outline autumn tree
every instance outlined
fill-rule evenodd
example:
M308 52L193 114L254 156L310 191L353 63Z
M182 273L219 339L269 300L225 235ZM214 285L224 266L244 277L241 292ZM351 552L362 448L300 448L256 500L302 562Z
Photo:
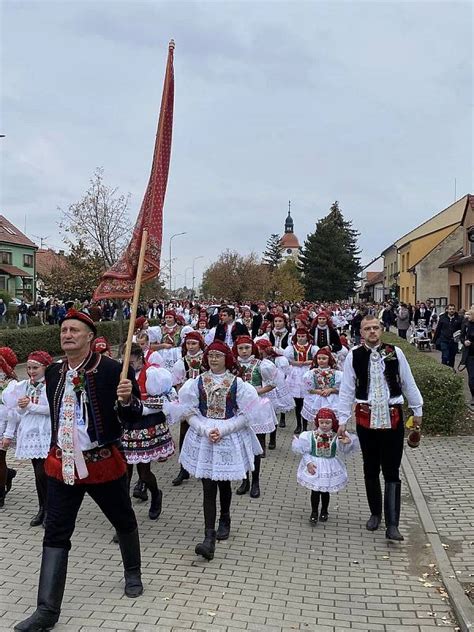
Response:
M266 248L263 254L262 260L272 271L276 269L281 263L283 258L282 251L280 243L281 237L277 234L271 234L267 241Z
M204 296L236 302L240 302L265 296L268 279L268 270L254 253L246 256L241 255L235 251L227 250L220 254L218 259L205 270L201 288Z
M98 284L102 273L104 272L104 262L102 256L97 253L91 252L80 239L79 242L71 246L71 252L63 258L59 259L51 270L50 274L44 277L45 291L62 299L69 300L79 299L80 301L90 298Z
M279 302L283 301L298 302L304 299L305 289L301 281L301 273L297 265L293 259L288 259L275 270L273 279L276 290L274 298Z
M129 208L130 194L119 194L118 189L107 185L104 180L104 171L103 167L97 167L91 179L89 187L81 200L70 205L67 210L60 209L62 215L60 225L65 242L71 247L79 242L89 251L102 258L105 268L111 267L119 258L124 248L130 239L132 229L129 216Z

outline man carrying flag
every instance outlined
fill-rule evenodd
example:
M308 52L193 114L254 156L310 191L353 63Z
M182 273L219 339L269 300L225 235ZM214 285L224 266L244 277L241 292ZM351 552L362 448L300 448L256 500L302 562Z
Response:
M70 310L61 324L61 346L66 356L63 362L50 365L45 376L52 427L52 447L47 459L45 468L48 478L47 514L36 611L27 619L15 626L16 632L40 632L52 629L59 619L66 580L68 558L77 515L86 492L94 499L117 531L124 568L126 597L139 597L142 593L140 549L136 518L131 505L125 459L119 448L123 421L132 423L143 414L139 390L126 356L122 367L115 361L90 350L97 333L95 324L86 313ZM170 160L174 91L173 62L174 42L170 42L161 109L150 178L131 241L121 259L106 273L94 296L95 301L101 298L134 296L126 352L129 356L142 275L145 280L155 277L159 272L162 232L162 213Z

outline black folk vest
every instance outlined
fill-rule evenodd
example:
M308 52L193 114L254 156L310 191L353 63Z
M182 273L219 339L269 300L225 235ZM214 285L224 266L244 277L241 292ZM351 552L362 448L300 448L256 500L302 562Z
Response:
M361 400L368 400L370 371L369 367L371 351L363 345L353 350L353 367L356 377L355 398ZM384 374L389 390L390 398L394 398L402 395L401 382L399 371L399 362L395 352L392 357L384 360L385 367ZM380 352L385 351L389 356L394 348L393 347L382 344L378 350Z

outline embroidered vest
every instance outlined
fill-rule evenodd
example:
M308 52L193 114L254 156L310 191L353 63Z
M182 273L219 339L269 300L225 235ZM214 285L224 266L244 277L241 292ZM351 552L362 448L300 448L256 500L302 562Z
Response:
M171 328L164 326L162 330L162 343L170 344L176 347L180 345L180 334L181 328L177 324Z
M198 377L203 372L202 365L202 360L203 354L199 353L194 356L189 356L187 355L183 357L183 362L185 371L186 379L194 379Z
M368 400L370 371L369 366L371 351L363 345L353 350L353 366L356 378L355 399ZM393 398L402 395L401 382L399 372L399 362L395 353L390 359L384 359L385 368L384 375L389 389L390 397ZM385 349L387 345L382 344L379 349L380 353Z
M317 432L313 432L311 436L311 455L315 457L330 458L335 458L337 449L336 440L336 434L332 432L325 434Z
M261 360L254 358L247 364L239 364L241 368L241 372L240 376L243 381L248 382L255 387L261 387L263 383L260 368Z
M325 369L315 368L313 374L315 389L335 388L335 370L330 368Z
M137 378L136 378L140 391L142 401L147 398L146 383L146 371L152 364L145 363L141 369Z
M318 327L316 327L316 339L315 343L320 349L326 347L330 347L330 340L329 329L321 329Z
M303 347L293 344L294 356L295 361L303 362L308 361L313 359L312 349L312 345L308 343L308 344Z
M234 416L237 410L237 402L236 398L237 392L237 378L227 370L223 382L214 382L211 371L207 371L198 378L199 402L199 410L203 416L214 419L228 419Z

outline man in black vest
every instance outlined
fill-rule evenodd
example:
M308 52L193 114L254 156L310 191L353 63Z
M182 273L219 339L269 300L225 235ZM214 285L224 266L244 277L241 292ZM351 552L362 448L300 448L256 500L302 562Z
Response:
M219 324L211 329L205 337L205 342L208 347L214 340L219 340L226 343L229 348L232 348L234 343L238 336L243 335L249 335L248 328L243 323L235 322L235 309L228 307L222 307L219 314L220 320Z
M352 414L352 406L356 403L355 415L357 432L362 450L366 491L371 515L366 525L369 531L377 530L380 524L382 512L382 496L380 478L381 468L385 483L384 508L387 538L393 540L404 540L398 529L400 512L401 485L399 471L403 451L404 425L402 412L403 396L405 395L414 414L414 423L421 427L423 400L404 355L400 348L381 343L382 327L376 316L365 315L361 323L362 345L351 350L345 360L343 378L339 393L339 434L343 433Z
M97 333L94 322L86 313L69 310L61 325L61 346L66 356L62 362L51 364L46 371L46 389L50 410L52 430L52 447L45 463L48 485L45 530L36 611L27 619L15 626L16 632L35 632L52 629L59 619L66 579L69 550L77 516L85 494L89 494L116 529L124 565L125 593L128 597L137 597L142 594L140 548L136 518L130 501L126 463L120 448L122 429L121 420L138 421L142 413L139 389L132 369L128 370L128 379L121 379L121 365L111 358L91 351L91 344Z

